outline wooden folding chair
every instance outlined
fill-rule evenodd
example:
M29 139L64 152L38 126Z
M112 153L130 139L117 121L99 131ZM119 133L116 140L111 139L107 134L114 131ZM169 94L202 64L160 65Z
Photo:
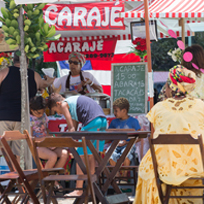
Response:
M41 165L37 162L37 165L41 182L41 187L43 194L44 203L50 203L50 199L53 197L58 198L62 198L60 197L66 198L66 196L53 196L54 192L53 190L54 186L54 181L60 181L81 180L88 181L88 189L86 185L86 188L85 203L88 202L89 192L90 190L92 201L95 204L96 202L95 194L93 186L93 182L97 180L97 179L96 175L91 175L90 173L90 169L89 165L88 158L86 143L85 139L83 136L81 142L73 140L72 138L64 137L46 137L42 139L33 138L34 151L35 157L36 155L36 160L39 161L39 155L38 157L37 147L68 147L74 149L77 147L83 147L85 161L86 175L50 175L44 178L43 178ZM78 154L74 156L77 162L79 162L83 163ZM68 190L71 188L64 188L66 189L61 189L64 190ZM82 196L73 196L75 198L80 197ZM46 190L48 190L48 195L46 195Z
M14 132L7 133L9 132L5 132L3 136L0 139L0 144L3 151L3 155L4 155L9 167L11 171L11 172L1 175L0 176L0 180L5 179L10 180L10 181L4 192L1 194L1 198L0 199L4 199L6 194L7 196L13 187L18 187L19 192L16 193L17 196L23 196L22 201L22 203L27 203L30 197L34 203L38 204L39 202L34 192L34 189L38 182L38 173L37 171L32 169L32 170L23 171L20 166L16 159L16 158L7 142L6 137L10 135L12 139L12 137L15 135L11 134ZM19 136L15 134L16 138L16 140L21 139L26 139L25 135L20 133ZM16 199L15 202L17 202Z
M33 156L33 150L32 141L27 131L25 129L24 134L22 134L18 131L5 131L3 135L0 139L0 146L2 150L2 152L9 167L10 171L11 172L1 175L0 176L0 181L6 180L10 180L9 184L8 185L1 195L0 200L6 200L7 203L11 203L8 198L7 196L10 192L13 187L17 187L19 191L19 192L16 193L16 196L12 202L13 203L17 203L21 197L23 203L27 203L30 197L32 199L35 204L39 203L37 197L34 192L34 188L35 188L39 181L39 177L38 170L36 169L25 170L23 171L20 166L16 159L16 158L7 142L7 141L22 140L26 140L29 148ZM57 168L53 169L43 169L43 177L47 176L51 174L64 173L64 169L62 168Z
M153 164L154 174L156 179L156 183L158 190L160 199L162 204L168 204L170 198L197 198L203 198L204 200L204 194L201 196L196 196L190 195L192 196L171 196L171 190L174 189L190 189L188 188L194 189L198 189L199 188L204 189L204 177L200 177L188 178L191 179L197 179L195 180L201 179L203 184L202 186L180 186L170 185L166 184L167 188L166 189L166 194L163 193L161 186L163 182L162 182L159 177L158 170L157 172L158 167L155 150L154 145L176 145L180 144L185 145L197 145L199 146L202 160L203 168L204 166L204 155L203 144L202 135L198 135L198 139L193 138L190 134L161 134L156 138L154 139L149 136L148 136L150 148Z

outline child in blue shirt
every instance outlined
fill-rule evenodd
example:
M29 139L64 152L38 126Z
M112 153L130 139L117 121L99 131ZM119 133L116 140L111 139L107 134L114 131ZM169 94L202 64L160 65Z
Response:
M110 125L109 128L110 129L131 129L140 130L141 128L139 123L137 119L132 117L128 115L129 107L129 103L127 99L122 97L117 99L116 99L113 104L114 116L115 114L116 119L112 120ZM128 140L122 140L118 145L112 155L109 162L113 166L115 166L117 161L120 157L125 149L126 145L127 147ZM135 144L132 148L124 161L124 165L127 166L129 166L134 154L136 150ZM127 171L124 171L125 175L124 176L128 175L127 174Z

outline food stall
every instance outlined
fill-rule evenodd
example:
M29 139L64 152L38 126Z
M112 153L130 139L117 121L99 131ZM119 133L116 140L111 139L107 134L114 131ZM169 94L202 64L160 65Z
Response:
M123 53L117 53L117 45L119 41L127 40L131 40L130 27L130 18L125 19L120 17L121 12L123 15L130 6L129 2L118 2L112 1L110 2L91 3L77 4L53 4L47 4L44 10L44 20L55 26L57 30L62 36L58 41L50 42L48 51L44 53L44 57L45 61L57 61L59 72L62 71L60 67L60 61L64 60L66 61L68 57L68 53L72 51L78 51L86 55L86 59L90 60L92 67L87 71L95 71L93 75L106 81L102 83L103 89L105 94L111 95L111 63L121 63L138 62L140 61L134 54L126 55L128 52L125 48ZM58 117L50 116L50 121L49 128L53 131L62 131L66 130L66 123L64 119ZM167 31L168 27L160 19L158 23L158 37L167 37ZM147 121L145 121L145 114L141 114L136 116L139 120L142 127L145 130L149 129L149 125ZM115 117L111 114L107 113L108 123ZM139 7L142 2L138 2L134 1L132 6L137 4ZM181 36L181 32L176 32L177 36ZM186 35L191 35L191 33L187 30ZM115 59L119 55L120 55L119 59ZM130 42L127 46L131 47Z

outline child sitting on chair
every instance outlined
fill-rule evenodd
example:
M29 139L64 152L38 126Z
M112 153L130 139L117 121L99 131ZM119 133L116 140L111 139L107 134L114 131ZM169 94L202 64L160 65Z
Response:
M128 115L129 107L130 106L128 100L125 98L122 97L117 99L113 102L113 108L116 119L113 119L110 124L109 129L131 129L140 130L141 128L139 123L137 119L132 117ZM121 140L110 158L110 165L115 166L117 161L121 156L125 149L129 140ZM133 154L135 154L136 148L136 146L134 145L127 156L124 161L124 166L129 166L131 161L133 158ZM124 171L125 176L127 176L127 171Z
M30 100L30 117L31 131L31 135L35 137L41 137L48 136L49 131L47 127L48 127L48 118L45 112L46 105L45 103L45 99L40 96L36 96ZM55 166L56 168L63 167L64 167L65 164L68 158L68 152L66 149L60 148L56 148L38 147L37 152L38 150L39 157L42 159L47 160L47 161L45 165L45 169L52 168ZM56 180L55 183L55 188L59 189L60 188L61 188L58 182Z

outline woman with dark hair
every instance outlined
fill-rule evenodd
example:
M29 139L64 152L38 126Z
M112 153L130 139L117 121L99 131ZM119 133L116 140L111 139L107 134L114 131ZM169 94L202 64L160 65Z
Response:
M189 52L192 53L193 57L193 58L190 62L186 62L182 57L181 65L185 67L189 70L193 71L196 75L196 80L195 89L188 95L197 98L201 98L199 99L204 100L204 75L200 70L193 67L192 63L193 63L199 68L204 68L204 52L203 48L199 45L195 44L186 48L183 53ZM166 85L164 85L160 92L159 96L158 97L158 101L162 101L168 98L168 97L166 94Z
M96 91L100 92L101 93L103 92L102 88L98 81L97 81L91 73L81 71L81 69L84 65L86 61L85 57L83 54L76 52L72 52L69 56L69 61L68 59L70 70L69 74L64 76L60 78L55 79L54 83L53 84L55 88L59 88L61 84L61 88L60 92L70 91L74 91L79 93L81 94L92 93Z
M188 47L184 50L184 54L185 52L189 52L192 53L193 57L192 61L190 62L186 62L186 61L182 59L181 65L182 65L188 69L192 71L196 74L196 82L195 89L188 95L190 96L204 100L204 75L200 70L193 67L192 64L193 63L199 68L204 68L204 52L203 48L199 45L193 45L189 47Z

